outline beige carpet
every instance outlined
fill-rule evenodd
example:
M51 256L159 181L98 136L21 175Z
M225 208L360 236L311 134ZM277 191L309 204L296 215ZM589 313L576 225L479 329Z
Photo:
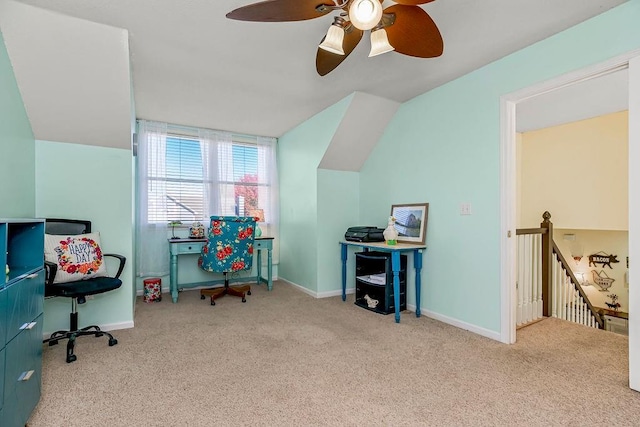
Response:
M403 312L401 324L395 324L392 317L375 314L353 305L353 295L344 304L339 297L317 300L285 283L276 281L272 293L256 287L246 303L226 295L214 308L195 291L182 292L178 304L172 304L167 294L161 303L144 304L139 298L133 330L114 331L120 344L109 348L105 338L80 337L76 348L77 362L65 364L65 345L44 348L43 395L29 423L30 427L71 426L344 426L382 425L386 426L541 425L585 426L594 425L638 426L640 422L640 394L628 388L628 337L595 330L551 318L518 331L518 344L508 346L422 316L417 320L413 313Z

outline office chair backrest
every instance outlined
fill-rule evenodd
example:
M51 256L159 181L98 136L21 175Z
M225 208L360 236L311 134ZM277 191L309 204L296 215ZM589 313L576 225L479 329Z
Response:
M52 235L73 235L86 234L91 232L91 221L66 219L45 219L45 233Z
M199 265L203 270L213 272L231 272L250 269L252 265L256 220L252 217L216 216L212 216L207 242L203 247L202 256L199 261Z

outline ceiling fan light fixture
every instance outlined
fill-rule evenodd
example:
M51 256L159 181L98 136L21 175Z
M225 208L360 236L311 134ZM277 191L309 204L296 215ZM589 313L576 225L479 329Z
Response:
M389 43L387 33L384 28L380 28L372 31L370 36L371 44L371 48L370 52L368 56L371 57L386 53L396 49Z
M342 55L346 55L343 48L344 34L345 36L344 28L338 25L332 24L329 29L325 38L319 46L322 49L335 54Z
M353 25L360 30L369 30L375 27L380 21L383 12L381 3L377 0L354 0L349 8L349 17Z

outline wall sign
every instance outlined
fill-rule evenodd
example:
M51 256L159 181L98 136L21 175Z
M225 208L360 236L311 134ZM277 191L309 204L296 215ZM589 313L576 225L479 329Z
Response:
M593 269L592 273L595 284L599 287L601 291L606 292L612 285L615 279L608 277L606 273L602 270L599 272Z
M618 263L621 261L617 260L617 255L609 254L605 254L607 253L601 251L588 257L589 261L589 267L593 266L597 268L597 264L601 264L601 268L607 266L612 269L611 263Z

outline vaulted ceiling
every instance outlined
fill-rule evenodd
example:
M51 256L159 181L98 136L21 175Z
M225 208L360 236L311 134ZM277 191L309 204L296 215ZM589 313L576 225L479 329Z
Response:
M317 74L314 63L317 47L332 21L334 14L307 21L275 23L248 22L229 20L224 16L231 10L249 4L251 0L20 0L0 0L5 6L0 25L37 139L56 139L61 130L51 131L56 123L45 123L46 113L30 114L38 107L33 106L48 95L47 108L61 111L80 122L90 120L85 114L90 111L95 120L105 120L109 114L130 114L122 105L133 93L136 117L242 133L277 137L327 107L356 91L398 102L403 102L522 48L552 35L620 4L626 0L436 0L421 6L436 21L444 40L444 54L438 58L422 59L390 53L368 59L369 43L366 37L349 57L334 71L323 77ZM78 57L67 65L68 77L60 73L46 84L63 87L68 96L61 96L52 89L48 93L41 87L50 70L57 67L54 42L59 42L58 48ZM55 22L39 35L27 27L43 26L28 18L34 13L39 16L46 12ZM79 81L78 72L92 75L104 72L94 83ZM123 54L130 60L130 81L123 77ZM89 29L80 20L103 24ZM24 21L19 25L13 23L17 17ZM100 85L99 90L90 88L89 84ZM67 37L56 37L62 31ZM98 112L95 103L102 104ZM39 11L31 6L48 10Z

